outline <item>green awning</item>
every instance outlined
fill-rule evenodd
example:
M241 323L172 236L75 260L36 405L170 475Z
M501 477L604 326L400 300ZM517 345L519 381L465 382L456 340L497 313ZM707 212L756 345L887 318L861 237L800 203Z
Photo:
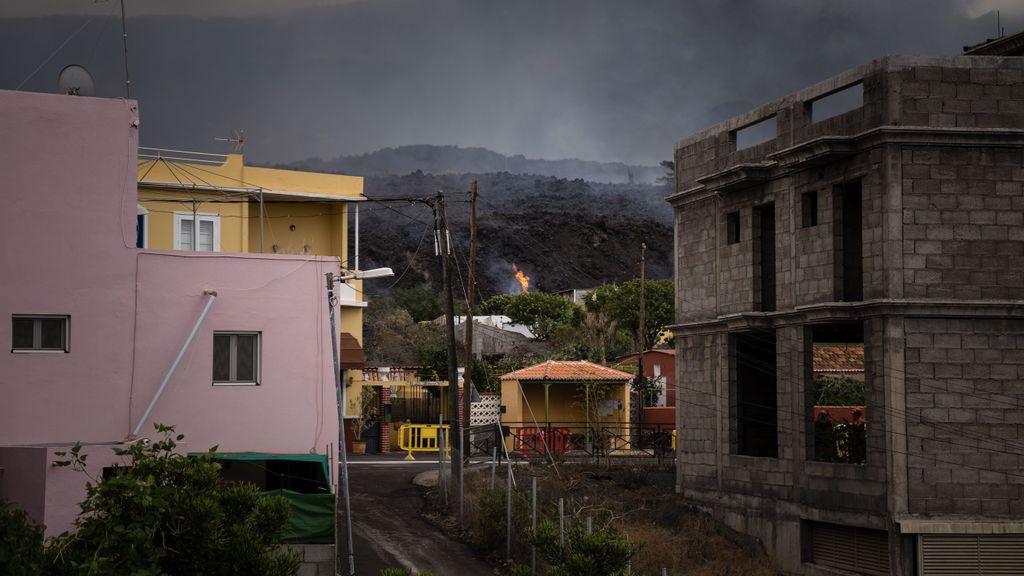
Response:
M281 496L290 502L290 514L288 520L281 533L281 541L285 543L334 543L334 494L304 494L283 489L264 492L262 494Z

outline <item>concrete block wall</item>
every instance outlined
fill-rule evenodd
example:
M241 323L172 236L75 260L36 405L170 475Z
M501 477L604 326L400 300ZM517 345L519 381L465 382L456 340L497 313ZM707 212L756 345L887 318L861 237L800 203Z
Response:
M903 276L905 296L911 298L957 299L1024 299L1024 151L1011 148L970 148L907 146L902 149L903 227Z
M983 319L907 318L906 323L906 389L910 512L918 514L946 514L1020 518L1024 513L1024 399L1024 320Z
M676 235L677 239L676 266L677 272L676 309L680 318L699 320L714 318L718 315L716 293L716 286L719 280L716 274L716 254L713 248L723 236L718 231L721 227L714 224L718 219L715 199L706 199L688 205L686 210L679 210L676 215Z

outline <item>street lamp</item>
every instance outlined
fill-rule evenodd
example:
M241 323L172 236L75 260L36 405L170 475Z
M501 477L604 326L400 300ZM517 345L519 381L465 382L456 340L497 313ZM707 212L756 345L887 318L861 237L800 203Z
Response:
M345 508L349 575L355 576L350 500L349 495L344 416L345 396L340 373L336 323L334 310L337 303L334 291L335 283L356 279L364 279L394 276L392 269L384 267L365 271L358 271L335 278L333 273L325 274L327 287L334 372L336 391L339 429L338 434L339 440L338 444L341 464L341 485L336 489L336 493L340 491L343 495ZM336 539L336 555L337 553L337 536Z

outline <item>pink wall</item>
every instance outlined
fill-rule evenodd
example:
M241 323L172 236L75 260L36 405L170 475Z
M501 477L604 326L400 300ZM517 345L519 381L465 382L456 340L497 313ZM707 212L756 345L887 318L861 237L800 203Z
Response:
M0 224L0 343L9 348L12 314L69 314L69 353L14 353L0 349L0 446L47 446L42 471L24 472L45 479L45 520L48 535L70 528L84 493L85 476L70 469L50 467L54 452L77 440L98 445L87 447L93 476L115 460L110 445L127 438L147 407L205 304L204 290L218 291L214 305L141 434L153 436L152 422L172 424L186 436L182 451L203 451L216 444L221 451L320 452L337 438L337 418L324 273L340 269L337 258L265 255L199 254L148 251L135 249L137 115L134 101L0 91L0 188L5 202ZM260 331L262 376L259 386L213 386L212 381L212 343L214 330ZM15 480L7 475L0 484L39 517L39 491L25 489L26 475Z
M0 336L0 432L0 445L120 439L127 433L134 281L135 171L138 118L134 102L129 101L46 94L0 91L0 186L4 203L0 216ZM11 314L70 314L70 353L11 354ZM100 416L83 422L82 414Z
M136 363L131 408L133 426L140 419L207 301L203 290L215 290L218 297L142 433L151 434L153 421L177 425L178 431L186 435L187 451L203 451L218 443L220 451L325 452L325 445L337 439L336 399L324 273L338 270L337 259L255 255L188 255L143 251L139 258L138 323L135 347ZM259 386L212 385L213 331L260 331L261 377Z

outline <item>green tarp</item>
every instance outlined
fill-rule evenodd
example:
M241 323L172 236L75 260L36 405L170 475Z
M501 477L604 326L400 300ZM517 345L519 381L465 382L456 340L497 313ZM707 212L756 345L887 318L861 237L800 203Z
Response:
M289 503L291 512L287 523L282 531L282 543L334 543L334 524L333 520L335 495L331 493L307 494L284 489L264 491L263 494L283 496ZM250 461L296 461L320 463L323 475L322 479L315 479L326 484L328 480L328 461L326 456L317 454L281 454L246 452L237 453L212 453L212 457L217 460Z
M265 492L263 494L283 496L291 505L291 512L287 524L283 527L281 541L287 543L334 543L334 525L333 521L334 503L334 494L303 494L284 489Z

